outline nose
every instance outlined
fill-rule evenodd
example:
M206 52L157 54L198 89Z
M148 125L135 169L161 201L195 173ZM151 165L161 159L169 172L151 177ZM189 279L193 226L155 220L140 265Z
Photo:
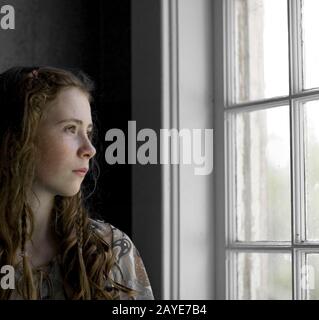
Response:
M96 153L96 149L95 148L92 144L92 143L88 138L84 138L82 143L78 151L81 158L85 158L89 159L93 158Z

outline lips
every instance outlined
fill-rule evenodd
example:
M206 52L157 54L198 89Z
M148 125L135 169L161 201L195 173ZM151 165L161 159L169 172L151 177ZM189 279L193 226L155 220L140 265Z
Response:
M73 170L73 172L80 172L86 174L88 170L87 168L81 168L79 169Z
M79 176L84 177L88 171L88 169L86 168L82 168L78 169L72 171Z

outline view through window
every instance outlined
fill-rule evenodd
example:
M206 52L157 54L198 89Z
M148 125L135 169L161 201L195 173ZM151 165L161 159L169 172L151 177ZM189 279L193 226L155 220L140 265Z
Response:
M225 0L227 72L227 104L225 108L226 121L227 179L227 290L229 299L319 299L319 44L317 40L319 0Z

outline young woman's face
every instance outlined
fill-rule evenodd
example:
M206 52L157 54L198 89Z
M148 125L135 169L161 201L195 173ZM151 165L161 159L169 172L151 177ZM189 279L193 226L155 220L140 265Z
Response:
M86 94L74 87L65 89L60 92L55 100L48 104L39 125L39 129L36 143L39 151L36 164L36 176L34 184L34 191L43 192L47 192L53 195L68 196L74 196L80 189L81 184L85 176L85 172L77 171L78 170L84 170L89 168L89 160L95 155L96 151L91 143L90 138L92 131L92 122L90 105Z

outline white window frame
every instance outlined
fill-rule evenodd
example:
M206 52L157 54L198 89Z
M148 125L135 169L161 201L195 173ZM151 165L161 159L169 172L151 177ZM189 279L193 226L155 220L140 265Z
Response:
M213 105L212 60L212 10L213 0L141 0L132 2L132 119L137 121L139 128L151 128L157 132L164 128L196 128L209 129L213 128ZM213 182L214 172L206 176L196 176L192 166L176 165L159 165L153 166L144 166L134 165L132 169L132 230L133 240L140 252L147 269L156 299L214 299L214 226L214 219L212 209ZM189 99L189 90L192 95Z
M216 237L215 255L216 267L216 288L215 295L217 299L236 299L233 286L234 267L231 263L230 255L239 250L259 252L268 252L273 250L277 252L291 252L292 262L292 299L302 299L306 297L306 293L302 290L300 274L301 261L305 252L319 252L319 242L305 242L304 184L303 142L302 113L301 102L312 100L319 98L319 89L302 91L302 50L300 40L297 36L300 32L301 24L299 20L301 7L299 0L287 0L288 6L289 58L289 70L290 91L288 96L246 103L234 104L234 94L231 90L232 86L231 67L233 62L231 56L226 54L231 51L232 38L230 20L225 18L232 15L231 0L214 0L214 75L214 103L215 151L214 165L215 177L215 207L216 227L215 231ZM291 194L292 206L291 215L292 237L291 242L237 243L232 239L234 223L234 184L232 180L232 169L234 165L232 161L233 131L232 125L234 112L263 109L288 104L290 109L291 147Z

